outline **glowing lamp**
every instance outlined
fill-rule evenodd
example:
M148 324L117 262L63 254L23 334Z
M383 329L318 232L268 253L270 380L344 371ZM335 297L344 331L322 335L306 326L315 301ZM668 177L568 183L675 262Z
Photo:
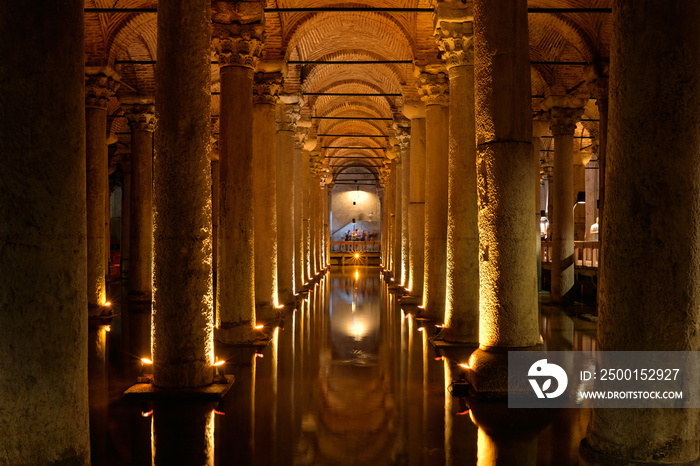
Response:
M141 362L146 365L152 365L153 363L153 361L151 359L147 358L141 358Z
M264 325L262 324L260 324L253 327L257 330L262 330L264 327Z
M470 366L468 364L464 363L460 363L459 365L458 363L458 366L464 369L469 370L470 370Z

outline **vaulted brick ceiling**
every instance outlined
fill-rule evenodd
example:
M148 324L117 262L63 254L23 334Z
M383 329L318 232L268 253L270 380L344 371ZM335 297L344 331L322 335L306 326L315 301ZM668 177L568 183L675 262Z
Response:
M381 97L323 96L304 95L303 117L370 117L374 120L350 120L312 119L311 137L320 134L342 135L318 137L318 148L330 146L370 147L391 147L395 139L391 121L376 118L402 119L401 108L404 101L418 100L413 67L439 62L438 50L433 37L433 17L432 13L326 12L265 13L266 39L262 60L319 61L384 61L407 60L413 63L365 64L289 64L285 80L285 93L377 93L402 95ZM537 115L544 96L562 91L578 97L589 97L589 90L585 80L587 66L562 63L607 63L609 55L611 17L610 13L530 13L529 17L531 62L546 62L531 66L533 116ZM157 15L153 13L89 13L85 15L87 64L113 66L123 78L118 97L129 95L153 96L154 92L154 65L148 62L155 60ZM434 8L436 2L425 0L366 0L361 3L312 0L267 0L265 8L365 7ZM350 165L365 165L376 173L385 161L377 158L352 160L353 157L386 155L384 149L322 149L323 155L333 156L327 163L335 173ZM610 8L613 0L529 0L528 8ZM86 0L84 8L157 8L157 2L152 0ZM111 132L119 134L121 145L129 145L128 129L116 96L109 106ZM215 93L212 97L213 133L218 132L219 98ZM597 124L583 122L581 132L594 137L597 133ZM584 120L596 120L598 116L594 105L587 105ZM218 65L212 64L212 91L218 91ZM379 135L373 138L352 137L358 135Z

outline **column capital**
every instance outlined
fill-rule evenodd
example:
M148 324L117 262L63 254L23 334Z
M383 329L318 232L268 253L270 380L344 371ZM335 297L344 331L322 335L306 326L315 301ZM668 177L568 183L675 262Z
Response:
M583 114L584 110L582 107L575 108L555 107L550 109L550 128L554 136L555 135L566 135L573 134L576 124L580 119Z
M255 74L253 86L253 101L257 104L276 104L279 99L279 94L283 86L283 78L282 73L278 72L271 73L257 72Z
M584 72L584 78L588 83L589 90L593 98L597 100L596 104L600 106L602 100L606 106L608 98L609 72L609 63L600 62L589 65Z
M120 85L119 81L120 77L115 71L108 67L86 67L85 82L85 106L89 108L97 108L106 109L111 96L116 92Z
M297 120L295 128L295 139L294 148L298 150L304 150L307 136L309 132L309 128L304 126L299 125L300 120Z
M155 106L151 103L137 103L133 104L122 104L122 108L124 109L124 114L132 131L137 131L154 132L156 124L155 111Z
M303 102L299 94L281 94L279 97L279 101L277 119L277 131L288 131L295 132L297 128L297 123L301 116L301 109Z
M439 71L434 73L421 70L417 70L417 74L418 80L417 84L418 88L418 93L421 99L427 106L432 105L440 105L447 106L449 103L449 80L445 72Z
M448 69L457 66L474 65L473 44L473 8L471 4L466 4L459 1L441 1L436 5L434 20L434 37L439 49Z
M213 32L212 45L217 57L220 68L231 66L237 66L255 69L262 54L262 49L265 39L265 29L262 21L247 24L231 23L233 24L214 24Z
M410 122L407 127L406 123L394 122L393 126L395 133L396 138L398 141L399 150L403 151L408 150L410 143Z

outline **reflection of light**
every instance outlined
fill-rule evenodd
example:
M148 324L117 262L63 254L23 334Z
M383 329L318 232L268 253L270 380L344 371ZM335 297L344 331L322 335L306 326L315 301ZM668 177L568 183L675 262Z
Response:
M147 358L141 358L141 362L144 364L148 365L152 365L153 363L153 361L151 359Z
M353 318L352 322L349 327L348 332L353 337L355 341L361 341L367 332L367 327L365 323L355 318Z
M359 280L359 272L357 269L355 272L355 280Z

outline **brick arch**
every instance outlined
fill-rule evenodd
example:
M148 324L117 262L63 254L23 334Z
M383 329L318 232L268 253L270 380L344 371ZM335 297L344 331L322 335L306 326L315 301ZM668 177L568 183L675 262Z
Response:
M291 53L296 52L297 56L305 60L313 60L341 49L365 50L388 59L412 59L412 37L408 30L408 24L400 22L395 16L379 13L323 13L300 16L298 20L290 19L292 23L283 43L287 58L291 60Z

